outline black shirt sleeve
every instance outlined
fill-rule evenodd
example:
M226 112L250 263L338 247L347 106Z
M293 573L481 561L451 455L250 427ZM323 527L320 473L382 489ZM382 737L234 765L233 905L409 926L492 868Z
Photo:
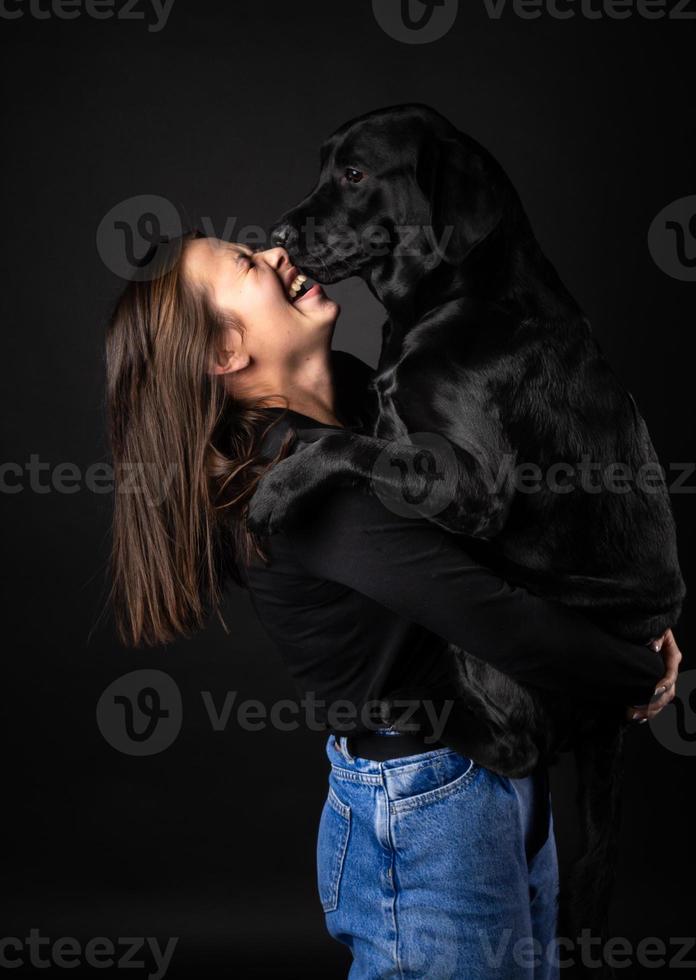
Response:
M373 494L352 488L339 488L326 495L314 511L286 533L300 562L311 575L340 583L367 596L406 619L415 622L522 683L547 691L591 700L640 705L648 702L664 672L663 659L649 648L632 644L608 633L575 610L508 584L491 570L473 560L457 538L425 519L401 517L391 512Z

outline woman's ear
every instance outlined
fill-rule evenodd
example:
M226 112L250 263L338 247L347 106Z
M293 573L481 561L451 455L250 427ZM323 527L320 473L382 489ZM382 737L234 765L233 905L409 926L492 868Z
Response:
M250 362L250 356L244 349L241 334L233 328L228 328L225 332L224 349L216 352L213 366L209 372L214 375L231 374L246 368Z
M219 358L209 373L216 375L234 373L247 367L250 362L250 358L247 354L243 354L236 352L227 352L222 362Z

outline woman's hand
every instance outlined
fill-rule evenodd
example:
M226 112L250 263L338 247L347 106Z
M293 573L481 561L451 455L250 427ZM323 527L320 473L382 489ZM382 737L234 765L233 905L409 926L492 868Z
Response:
M666 705L672 701L675 695L677 675L682 656L671 629L669 629L658 639L650 643L651 647L662 656L665 666L665 675L658 683L652 699L647 705L631 706L627 709L627 719L642 723L656 716Z

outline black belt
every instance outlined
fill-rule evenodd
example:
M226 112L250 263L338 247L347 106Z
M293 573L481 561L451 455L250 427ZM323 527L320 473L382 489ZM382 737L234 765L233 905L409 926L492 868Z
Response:
M381 734L371 732L367 733L348 736L347 747L351 756L362 758L372 761L385 761L436 750L445 747L439 742L415 733Z

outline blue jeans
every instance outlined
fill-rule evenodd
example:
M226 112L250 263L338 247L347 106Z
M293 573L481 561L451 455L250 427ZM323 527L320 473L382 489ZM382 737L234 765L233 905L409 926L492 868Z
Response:
M319 895L330 935L350 947L353 957L349 980L381 980L385 978L423 978L429 980L557 980L559 975L555 942L558 888L558 867L546 771L541 770L521 780L502 777L447 748L380 763L350 756L347 739L331 736L326 747L331 764L328 796L321 815L317 849Z

